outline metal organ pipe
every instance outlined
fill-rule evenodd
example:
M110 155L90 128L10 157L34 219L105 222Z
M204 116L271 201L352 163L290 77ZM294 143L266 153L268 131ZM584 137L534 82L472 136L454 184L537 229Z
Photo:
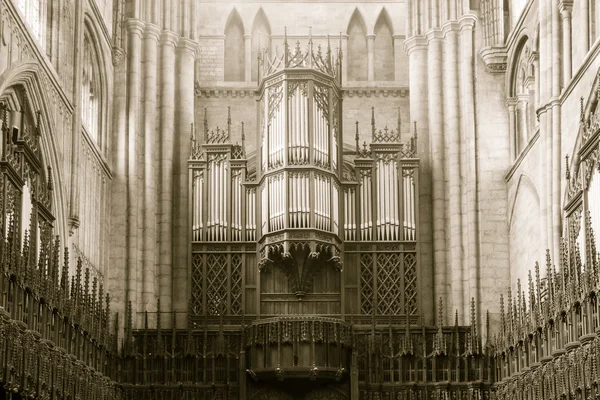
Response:
M261 195L261 210L262 234L269 232L268 227L267 220L268 222L270 217L268 214L268 180L260 187Z
M193 222L192 227L193 241L201 241L202 225L202 214L203 192L203 171L199 171L194 177L193 205Z

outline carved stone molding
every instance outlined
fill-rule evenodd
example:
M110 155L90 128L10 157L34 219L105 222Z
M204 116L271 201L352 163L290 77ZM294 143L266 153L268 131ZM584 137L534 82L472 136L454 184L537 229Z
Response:
M408 88L393 88L371 87L348 87L344 89L344 95L348 97L385 97L383 98L392 97L399 97L403 98L407 96L409 92Z
M255 90L252 88L201 88L197 82L195 85L195 93L196 97L201 98L238 98L236 97L244 98L248 97L249 98L254 96Z
M118 67L121 63L124 58L125 54L125 53L124 49L117 47L113 47L112 50L112 62L114 67Z
M505 46L489 46L491 47L486 47L481 50L480 54L486 66L487 72L492 73L505 73L507 69L507 50Z

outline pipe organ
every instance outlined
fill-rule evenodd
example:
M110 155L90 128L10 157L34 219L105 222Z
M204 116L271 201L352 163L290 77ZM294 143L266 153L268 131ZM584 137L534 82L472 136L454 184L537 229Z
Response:
M395 129L377 128L375 110L371 110L370 143L359 143L359 127L357 122L355 144L344 144L342 119L341 57L329 48L316 50L311 38L305 52L298 43L293 51L286 44L284 54L261 54L262 75L257 92L257 153L248 155L245 150L245 135L242 121L232 122L230 109L225 129L209 128L208 113L205 109L203 135L197 137L192 128L189 164L191 227L191 271L190 318L199 322L220 318L234 325L251 318L250 335L265 335L247 346L249 371L260 379L283 378L282 366L294 370L293 376L309 376L315 363L326 362L310 343L328 337L328 344L319 345L338 365L316 365L323 375L340 380L348 370L350 338L340 339L350 316L357 323L370 324L374 320L416 323L418 316L418 266L417 227L419 161L416 157L415 131L406 143L402 141L399 117ZM242 144L231 143L232 130L241 129ZM273 338L280 334L290 335L290 341L279 342ZM329 336L319 334L325 328Z

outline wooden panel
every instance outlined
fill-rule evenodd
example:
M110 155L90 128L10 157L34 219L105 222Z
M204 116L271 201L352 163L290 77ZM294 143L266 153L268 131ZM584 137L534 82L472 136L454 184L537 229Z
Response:
M357 300L357 289L355 288L346 288L345 305L345 312L349 314L352 313L357 313L359 309L358 303Z
M344 256L344 276L346 285L357 285L358 281L358 276L359 254L355 253L346 253Z
M256 276L257 272L256 263L256 254L246 254L246 261L244 266L245 272L245 281L246 285L256 285Z
M246 298L245 299L245 309L246 314L256 314L256 289L252 288L246 288L245 293Z

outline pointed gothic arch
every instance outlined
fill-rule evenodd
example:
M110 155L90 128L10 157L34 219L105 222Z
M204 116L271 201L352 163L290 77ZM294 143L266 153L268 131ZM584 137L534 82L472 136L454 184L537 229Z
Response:
M3 90L0 96L0 134L3 139L1 157L6 164L0 176L0 196L3 200L3 206L0 215L0 228L2 240L6 240L15 247L10 251L27 252L27 257L45 266L50 256L57 224L54 209L55 198L52 180L52 170L44 155L42 135L48 135L49 131L43 131L42 111L33 97L40 95L23 83L18 81Z
M517 158L534 136L535 126L535 107L537 87L535 80L534 69L532 65L532 57L531 42L528 34L523 34L520 38L514 52L509 56L509 67L507 77L507 87L508 95L507 102L509 117L509 124L511 128L509 134L513 158Z
M262 49L266 49L270 48L270 41L271 29L269 20L263 8L260 7L254 19L251 32L252 38L251 67L252 81L258 81L258 62L257 58L259 53Z
M82 125L89 137L98 147L104 155L108 148L107 138L108 112L108 86L106 68L105 70L106 60L100 47L99 31L97 32L97 24L93 22L90 15L86 14L84 20L83 54L82 67L81 97L80 102L81 109Z
M395 77L395 61L393 32L393 27L391 19L385 7L383 7L376 21L374 29L375 38L374 47L374 77L376 81L393 81Z
M51 176L45 174L46 178L50 177L54 183L54 189L52 195L52 211L56 220L55 227L55 233L64 238L68 236L66 200L67 193L60 189L65 187L61 165L57 142L58 138L58 128L49 106L51 102L49 98L49 82L42 78L39 65L34 62L28 61L17 64L12 68L0 75L0 102L6 101L7 97L14 97L15 88L20 88L27 93L27 106L30 110L39 111L40 151L45 173L47 174L47 166L51 167Z
M364 56L367 54L367 29L364 18L358 8L356 8L351 17L347 28L348 42L348 54L347 58L348 78L349 81L366 81L368 78L367 63L367 57Z
M226 23L224 33L225 37L224 46L224 81L245 81L245 48L244 37L245 33L242 19L236 8L233 8Z

